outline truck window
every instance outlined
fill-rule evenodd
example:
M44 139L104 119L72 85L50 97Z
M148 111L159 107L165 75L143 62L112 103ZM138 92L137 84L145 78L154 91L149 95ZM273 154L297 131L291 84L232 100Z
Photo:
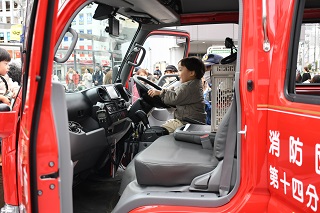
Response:
M157 66L162 72L163 75L166 67L166 66L171 65L177 66L179 60L183 59L186 49L186 38L167 35L153 35L148 37L143 46L147 51L145 58L140 66L148 69L152 75Z
M106 28L109 26L108 19L100 20L95 20L93 17L98 4L90 4L82 9L74 18L71 23L71 27L78 35L78 37L76 45L67 61L63 63L54 62L53 68L52 81L57 81L61 83L65 86L66 92L70 93L78 91L107 83L111 83L111 75L105 75L110 71L112 74L112 69L116 66L120 66L131 41L137 31L139 24L121 15L117 14L116 17L120 22L120 35L117 37L110 36ZM69 49L73 39L71 33L67 32L63 37L55 56L62 59Z
M319 96L320 94L320 33L320 20L308 19L307 18L311 11L308 7L308 3L301 6L297 13L298 22L297 25L298 27L292 31L292 48L288 48L291 50L294 50L291 57L292 61L290 71L288 75L288 83L289 99L299 102L310 103L320 103L320 99L316 98L312 98L309 96Z

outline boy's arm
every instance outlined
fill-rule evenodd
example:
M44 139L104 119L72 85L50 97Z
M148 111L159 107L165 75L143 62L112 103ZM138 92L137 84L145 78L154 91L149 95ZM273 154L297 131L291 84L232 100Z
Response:
M0 95L0 102L4 103L10 106L11 104L10 105L10 100L6 97L4 95Z
M194 103L194 99L193 101L190 97L191 96L188 91L186 85L181 85L180 87L175 90L167 89L158 90L152 89L149 90L148 93L151 97L159 95L165 104L170 105L185 105L189 104Z
M167 89L162 90L160 96L165 104L170 105L186 105L194 102L187 97L189 96L188 92L184 89L185 87L181 86L176 90L165 90Z

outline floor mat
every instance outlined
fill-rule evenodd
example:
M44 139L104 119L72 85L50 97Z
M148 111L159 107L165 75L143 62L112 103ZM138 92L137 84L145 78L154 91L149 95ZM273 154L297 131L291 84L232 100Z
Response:
M115 178L100 178L102 177L92 175L88 179L76 186L73 190L73 213L91 213L93 212L98 213L107 213L111 212L117 203L119 199L118 191L121 183L122 171L118 171Z

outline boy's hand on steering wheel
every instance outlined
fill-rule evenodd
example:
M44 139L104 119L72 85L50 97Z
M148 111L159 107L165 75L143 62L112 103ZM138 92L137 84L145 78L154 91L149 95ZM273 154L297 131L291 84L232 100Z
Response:
M152 97L159 95L160 95L161 91L155 89L152 89L148 90L148 95Z

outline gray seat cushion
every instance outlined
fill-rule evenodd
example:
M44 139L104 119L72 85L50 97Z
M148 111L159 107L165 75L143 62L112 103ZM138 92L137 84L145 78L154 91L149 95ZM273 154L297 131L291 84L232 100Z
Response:
M218 165L218 161L212 154L212 150L203 149L201 145L178 141L174 139L173 135L168 135L159 138L154 142L145 150L138 155L135 159L135 165L136 177L139 184L144 185L172 186L179 185L190 184L193 179L197 176L213 170Z

